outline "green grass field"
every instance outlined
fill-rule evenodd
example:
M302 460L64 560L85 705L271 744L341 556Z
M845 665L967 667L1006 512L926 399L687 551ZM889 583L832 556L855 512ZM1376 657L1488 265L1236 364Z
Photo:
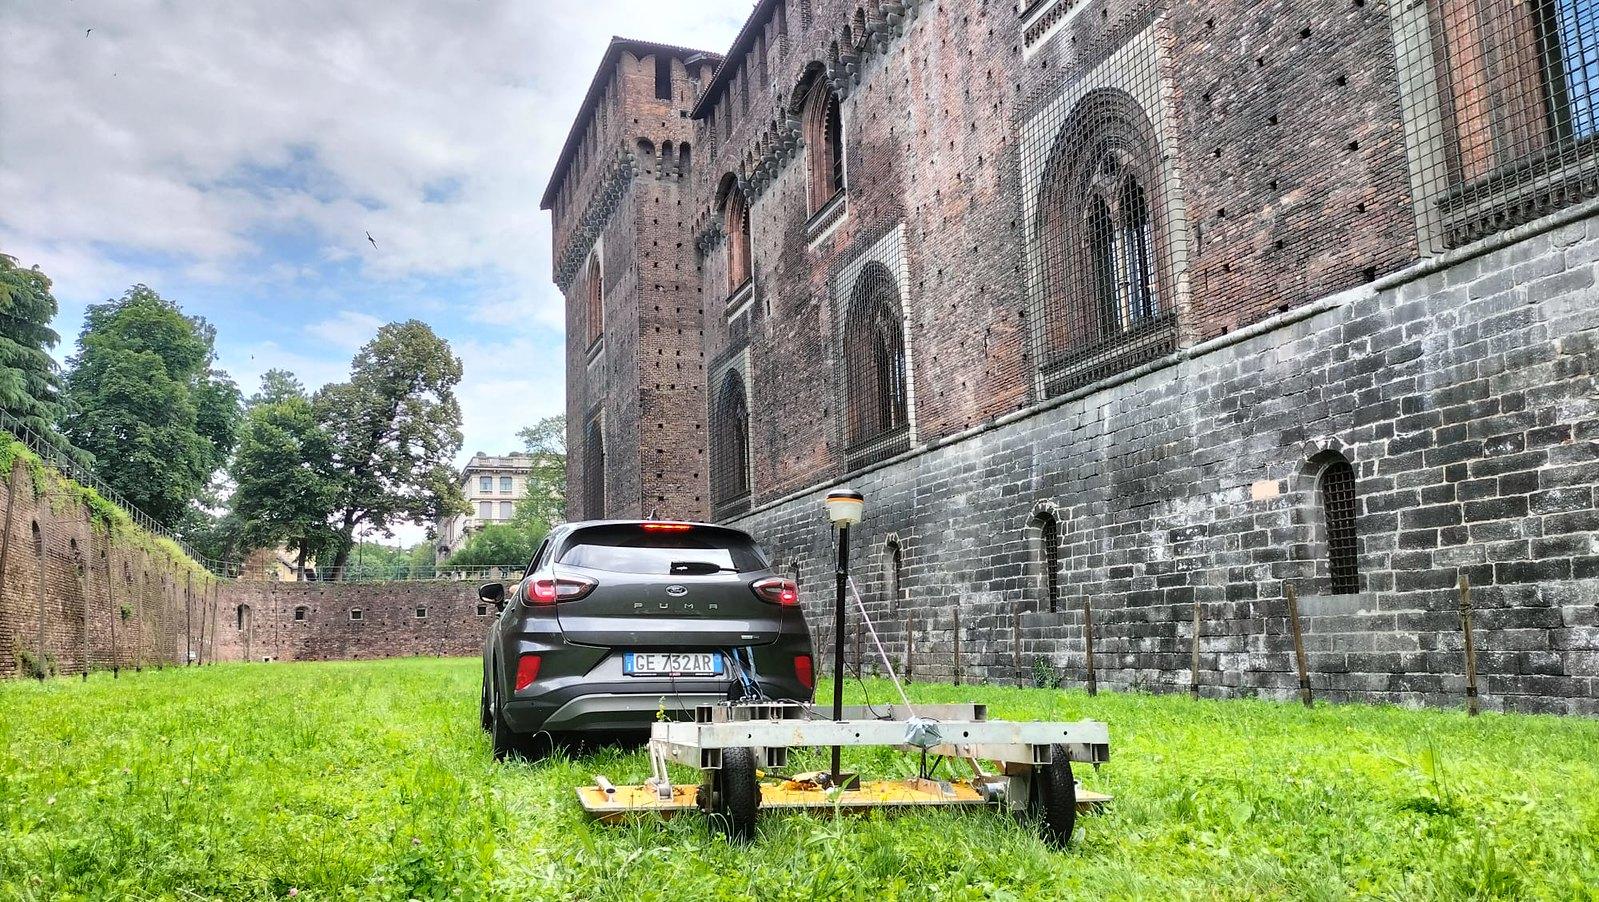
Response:
M1599 898L1599 721L1349 706L1301 707L1287 704L978 687L917 686L913 697L929 701L979 700L998 717L1099 718L1111 724L1112 762L1084 782L1118 796L1107 813L1080 819L1077 840L1064 854L1047 850L1029 826L987 810L841 818L767 816L755 845L731 846L696 817L613 828L587 822L571 790L597 773L635 782L648 774L644 753L608 750L584 759L495 765L476 723L477 669L472 660L226 666L0 685L0 898L487 898L672 900L1212 898L1328 899ZM855 763L874 773L904 772L909 759L875 751ZM869 686L877 702L892 690L880 681Z

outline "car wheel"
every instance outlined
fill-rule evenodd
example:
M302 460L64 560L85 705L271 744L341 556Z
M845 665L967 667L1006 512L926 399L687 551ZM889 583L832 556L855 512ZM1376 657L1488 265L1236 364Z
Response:
M722 752L722 766L714 775L712 781L713 797L711 807L712 821L734 842L746 842L754 838L761 796L761 792L757 777L754 750L750 748L725 748Z
M1057 849L1064 849L1069 843L1074 829L1076 816L1076 788L1066 747L1058 744L1051 747L1051 763L1034 767L1030 783L1029 812L1038 819L1040 831L1045 842Z
M480 727L486 731L491 731L493 726L493 720L490 709L490 703L488 679L486 674L482 685L480 704Z

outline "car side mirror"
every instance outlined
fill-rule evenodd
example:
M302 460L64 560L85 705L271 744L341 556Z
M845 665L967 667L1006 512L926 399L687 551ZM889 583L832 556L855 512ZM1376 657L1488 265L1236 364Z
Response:
M479 588L478 593L481 600L495 605L500 608L504 607L506 596L506 588L504 584L499 582L485 583Z

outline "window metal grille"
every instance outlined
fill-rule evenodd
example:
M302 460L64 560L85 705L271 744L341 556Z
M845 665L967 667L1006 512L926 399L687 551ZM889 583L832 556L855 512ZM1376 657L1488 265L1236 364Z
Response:
M1058 83L1041 92L1022 123L1022 167L1028 183L1022 195L1023 219L1028 223L1029 317L1043 396L1054 396L1173 352L1178 338L1177 283L1171 246L1181 222L1168 219L1167 200L1174 192L1158 130L1145 103L1157 103L1161 92L1155 65L1129 62L1118 71L1102 68L1084 81L1101 86L1085 89Z
M1426 0L1393 7L1412 162L1412 180L1421 196L1418 210L1425 229L1445 248L1456 247L1599 194L1599 0Z
M1322 471L1319 482L1323 512L1325 516L1331 592L1335 594L1352 594L1358 592L1355 474L1351 465L1345 459L1330 462Z
M713 517L720 521L749 511L751 490L749 414L743 378L737 370L729 370L723 378L714 400L710 416L711 446L711 470Z
M903 592L903 577L904 567L903 550L898 540L892 540L887 543L885 550L885 592L888 602L887 607L891 615L897 615Z
M1057 612L1060 598L1060 551L1061 541L1059 523L1055 516L1047 516L1042 519L1040 531L1041 559L1043 574L1044 602L1047 610L1052 613Z
M587 519L599 519L605 517L605 457L601 421L596 417L585 426L583 458L583 517Z
M846 450L850 469L906 451L910 445L908 409L909 378L901 297L896 280L888 266L874 260L864 265L854 279L843 324L843 346Z

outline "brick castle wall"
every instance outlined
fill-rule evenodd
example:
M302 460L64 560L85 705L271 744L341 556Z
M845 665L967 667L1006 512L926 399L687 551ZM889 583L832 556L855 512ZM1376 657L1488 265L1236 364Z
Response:
M228 661L358 659L419 655L477 655L495 609L479 605L476 583L442 581L386 583L284 583L219 580L190 562L175 558L142 533L108 531L90 520L89 512L71 488L47 476L39 493L27 466L20 461L0 486L0 678ZM350 611L361 610L361 620L351 620ZM304 608L304 619L295 620L296 608Z
M920 679L955 677L955 623L959 622L965 680L1030 681L1036 661L1075 684L1085 680L1083 607L1091 606L1098 682L1127 688L1187 689L1196 603L1201 617L1199 681L1205 694L1290 696L1297 686L1283 586L1298 587L1312 686L1323 699L1458 704L1466 687L1457 580L1470 580L1482 698L1492 708L1599 714L1599 286L1599 216L1590 214L1569 225L1524 229L1507 246L1335 294L1256 333L1176 357L1157 369L1012 420L993 423L850 480L867 497L868 515L854 537L853 572L891 653ZM825 650L834 550L820 504L825 485L739 518L799 580ZM1327 595L1326 539L1307 461L1329 448L1343 452L1358 470L1360 595ZM1040 502L1057 505L1062 535L1062 586L1055 613L1048 610L1031 519ZM901 599L888 598L890 535L902 549Z
M202 652L209 637L219 582L189 562L177 559L140 534L113 534L94 522L73 488L49 474L37 486L26 464L19 460L0 486L0 678L47 673L74 674L88 670L173 665L186 661L189 651Z

